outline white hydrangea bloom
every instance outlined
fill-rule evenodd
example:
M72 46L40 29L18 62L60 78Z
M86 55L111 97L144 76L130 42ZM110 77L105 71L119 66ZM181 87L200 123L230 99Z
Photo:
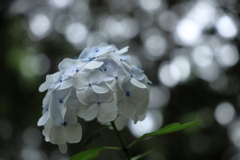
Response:
M103 94L99 94L95 93L92 89L88 89L85 91L81 91L84 92L85 92L85 97L83 93L81 95L83 96L79 96L80 101L85 104L79 109L78 116L86 120L91 120L97 117L98 120L103 122L107 122L112 121L117 117L117 110L118 112L117 103L117 99L114 93L111 91L108 92Z
M82 137L82 130L81 126L77 121L77 116L87 121L92 120L96 118L101 124L108 124L115 119L116 125L120 125L119 129L122 129L129 118L131 118L135 123L144 119L146 115L146 111L149 99L149 90L148 83L151 83L141 68L132 63L131 56L123 54L128 51L128 47L119 50L113 45L101 44L100 46L86 47L77 59L65 58L58 66L59 71L55 73L46 76L46 80L39 88L40 92L48 91L43 101L43 112L37 124L40 126L44 126L43 134L46 141L58 145L60 151L63 153L67 153L67 143L78 143Z

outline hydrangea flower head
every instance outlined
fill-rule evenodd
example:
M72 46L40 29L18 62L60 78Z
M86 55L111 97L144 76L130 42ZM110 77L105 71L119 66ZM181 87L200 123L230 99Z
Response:
M133 119L135 123L144 119L149 100L149 88L148 83L151 83L146 76L141 68L132 63L131 56L123 54L128 51L128 47L119 50L113 45L101 44L100 46L86 47L77 59L66 58L58 65L59 71L55 73L46 76L46 81L39 87L39 91L42 92L47 91L45 98L43 100L43 109L42 116L38 122L38 126L44 126L43 135L45 136L45 140L58 145L61 152L63 153L67 152L67 143L77 143L81 141L82 135L82 127L77 121L78 117L88 121L92 120L96 118L101 124L106 124L120 116L125 120L129 118Z

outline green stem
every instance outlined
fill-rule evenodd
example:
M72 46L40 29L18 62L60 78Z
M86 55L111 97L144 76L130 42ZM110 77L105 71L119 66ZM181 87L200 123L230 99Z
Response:
M153 152L152 150L150 151L148 151L140 155L133 157L133 159L139 159L144 157L148 155Z
M140 138L131 143L128 147L127 145L127 149L131 148L133 145L143 139L145 138L141 137Z
M122 150L124 151L125 155L127 158L127 160L131 160L131 159L128 153L128 149L126 148L120 135L113 121L111 121L111 124L115 132L116 133L119 140L122 146Z

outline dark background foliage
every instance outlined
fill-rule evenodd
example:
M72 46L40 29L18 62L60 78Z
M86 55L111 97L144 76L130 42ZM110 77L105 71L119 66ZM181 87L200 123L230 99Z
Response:
M240 151L239 88L240 69L239 62L239 1L235 0L198 0L194 1L188 0L148 0L71 0L69 4L64 0L0 0L0 63L1 69L0 88L0 160L65 160L77 152L100 146L120 146L114 132L106 129L101 136L85 147L81 144L69 144L69 150L67 154L61 154L56 145L45 142L41 132L43 128L36 125L42 111L41 105L44 93L38 93L38 87L45 79L45 75L56 72L58 63L65 57L73 58L79 55L87 45L97 45L103 42L116 45L119 49L125 46L130 46L130 53L137 64L141 65L149 79L153 82L150 93L151 101L147 120L139 123L138 127L132 127L131 122L120 132L126 144L131 143L136 138L134 133L144 134L146 132L153 131L168 124L179 122L184 123L195 120L202 119L202 123L195 127L190 128L183 131L162 136L150 138L142 141L129 150L130 154L134 156L154 148L155 151L144 159L157 160L211 160L215 159L230 160L240 160ZM83 129L83 139L87 137L102 126L96 121L86 122L79 120ZM116 151L103 151L97 159L109 159L120 160L125 158L123 153ZM199 47L204 45L205 49ZM72 23L74 27L69 27Z

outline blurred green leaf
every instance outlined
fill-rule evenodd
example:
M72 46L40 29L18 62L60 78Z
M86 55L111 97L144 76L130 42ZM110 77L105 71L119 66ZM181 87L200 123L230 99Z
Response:
M110 126L106 126L97 130L83 141L83 145L86 146L88 145L86 144L92 143L90 142L98 137L100 137L101 133L104 129L108 128Z
M80 152L72 156L69 160L91 160L96 157L97 157L100 151L105 150L122 150L121 148L115 147L101 147L97 148L91 149L81 152Z
M144 157L153 152L151 149L150 151L148 151L144 153L139 155L132 158L130 159L133 160L137 160Z
M98 156L99 152L106 149L105 147L98 147L100 148L96 148L84 151L74 155L69 159L71 160L90 160Z
M168 125L161 129L154 132L153 132L146 134L145 134L137 139L128 146L127 148L129 148L139 141L146 138L153 136L159 135L166 134L178 131L183 129L188 128L192 126L196 125L202 121L194 121L192 122L181 125L180 123L175 123Z

